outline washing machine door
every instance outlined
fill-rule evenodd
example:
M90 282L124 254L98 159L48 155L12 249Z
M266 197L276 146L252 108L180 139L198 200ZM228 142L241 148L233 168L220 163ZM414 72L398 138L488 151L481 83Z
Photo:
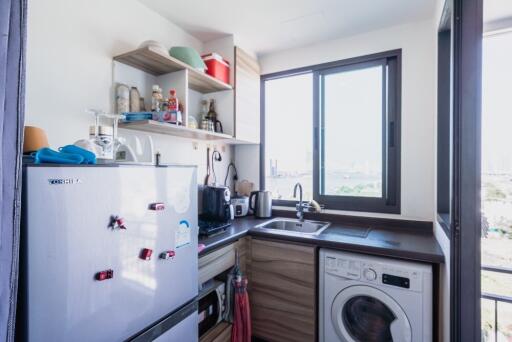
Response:
M341 341L354 342L385 342L389 341L398 342L410 342L412 338L411 326L406 314L397 302L384 292L374 287L362 285L355 285L346 288L339 293L334 299L331 310L331 317L333 326Z

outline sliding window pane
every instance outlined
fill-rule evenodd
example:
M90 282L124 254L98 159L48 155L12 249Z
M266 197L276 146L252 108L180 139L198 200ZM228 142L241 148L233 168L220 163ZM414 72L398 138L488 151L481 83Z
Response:
M313 83L311 74L304 74L265 81L265 182L265 189L272 191L273 199L286 200L293 200L293 185L299 181L303 186L305 199L312 199L312 180L313 140L312 135Z
M321 190L321 195L340 196L373 197L379 198L383 196L382 183L383 171L383 87L384 69L382 65L359 69L327 74L323 76L323 134L324 144L321 161L323 164Z

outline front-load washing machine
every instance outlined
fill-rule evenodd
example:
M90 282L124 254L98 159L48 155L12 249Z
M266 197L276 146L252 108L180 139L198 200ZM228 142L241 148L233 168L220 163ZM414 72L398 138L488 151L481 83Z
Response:
M431 265L360 254L321 249L319 261L319 336L321 342L364 342L383 341L406 342L425 342L432 341L433 331L433 299L432 295L433 283Z

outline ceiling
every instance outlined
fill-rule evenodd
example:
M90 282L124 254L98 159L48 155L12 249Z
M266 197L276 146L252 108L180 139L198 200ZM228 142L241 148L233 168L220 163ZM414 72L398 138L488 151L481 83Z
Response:
M243 0L138 0L175 23L203 42L233 34L238 44L260 55L294 47L305 46L320 41L353 35L387 27L430 18L434 15L436 4L435 0L261 0L257 1Z

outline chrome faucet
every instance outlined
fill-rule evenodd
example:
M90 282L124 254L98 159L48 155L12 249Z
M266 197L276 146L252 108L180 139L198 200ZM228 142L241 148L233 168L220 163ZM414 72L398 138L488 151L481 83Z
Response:
M299 202L296 206L297 214L296 214L298 218L301 222L304 220L303 215L304 208L303 203L303 189L301 184L300 183L296 183L294 187L293 195L295 199L297 196L297 189L299 189Z

